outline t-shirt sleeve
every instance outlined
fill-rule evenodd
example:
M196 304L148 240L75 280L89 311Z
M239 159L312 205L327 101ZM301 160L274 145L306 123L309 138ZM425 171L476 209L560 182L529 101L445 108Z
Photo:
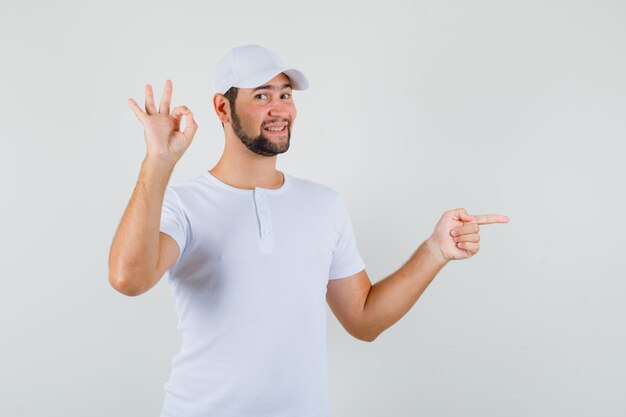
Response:
M160 226L160 231L169 235L177 242L180 250L177 262L181 258L186 245L187 235L187 231L185 217L181 209L179 201L175 191L172 190L170 186L168 186L165 191L161 215Z
M341 199L337 194L336 201L336 216L338 223L338 236L336 246L333 255L329 275L329 279L336 279L345 278L355 274L365 268L365 264L358 250L349 214L347 208Z

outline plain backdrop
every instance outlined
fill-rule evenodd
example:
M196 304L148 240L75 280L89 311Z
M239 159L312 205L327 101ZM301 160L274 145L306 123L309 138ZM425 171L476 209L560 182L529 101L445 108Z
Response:
M109 286L107 261L112 238L133 190L145 152L143 129L126 101L130 96L143 105L144 84L151 83L159 101L166 78L173 81L173 106L186 105L194 112L200 130L173 173L172 182L187 180L214 166L223 150L223 132L212 108L211 85L214 65L231 47L254 42L269 47L309 76L311 89L293 94L298 111L289 152L278 157L278 169L331 186L339 192L349 209L361 253L373 284L397 270L429 235L444 211L464 207L472 214L507 214L511 223L481 227L481 251L470 260L450 262L409 312L371 344L351 338L328 309L328 341L333 417L418 416L626 416L626 363L624 241L624 190L626 149L626 2L616 0L574 1L369 1L89 2L1 2L0 11L1 220L0 229L2 288L0 307L0 416L158 416L173 357L180 348L173 300L165 280L140 297L125 297Z

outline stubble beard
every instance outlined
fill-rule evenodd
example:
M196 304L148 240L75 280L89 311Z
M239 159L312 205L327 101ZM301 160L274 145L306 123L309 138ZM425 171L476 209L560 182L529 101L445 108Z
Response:
M278 154L286 152L289 148L290 142L290 128L289 121L285 119L273 121L274 122L283 122L287 123L287 142L275 143L263 134L263 126L261 126L261 133L255 137L250 137L243 131L240 118L235 111L232 111L232 127L235 134L246 147L251 151L257 154L265 156L274 156Z

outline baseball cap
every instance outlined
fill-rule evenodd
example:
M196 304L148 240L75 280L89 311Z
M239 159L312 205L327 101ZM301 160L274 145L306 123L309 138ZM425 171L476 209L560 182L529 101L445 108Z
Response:
M251 88L258 87L281 72L288 76L293 90L306 90L309 85L308 79L302 72L294 68L286 66L277 54L259 45L251 44L232 48L217 64L213 80L213 93L219 93L224 94L230 87Z

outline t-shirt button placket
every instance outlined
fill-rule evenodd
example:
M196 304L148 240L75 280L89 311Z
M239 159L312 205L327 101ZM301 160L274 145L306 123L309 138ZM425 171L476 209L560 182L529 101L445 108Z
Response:
M257 189L255 191L256 208L259 220L259 227L261 231L261 239L263 240L265 235L271 234L271 230L270 223L268 217L268 210L266 209L267 203L263 190Z
M260 240L260 249L261 253L268 254L272 252L274 246L269 207L267 199L267 193L261 189L255 189L255 197L254 201L256 206L256 210L259 222Z

